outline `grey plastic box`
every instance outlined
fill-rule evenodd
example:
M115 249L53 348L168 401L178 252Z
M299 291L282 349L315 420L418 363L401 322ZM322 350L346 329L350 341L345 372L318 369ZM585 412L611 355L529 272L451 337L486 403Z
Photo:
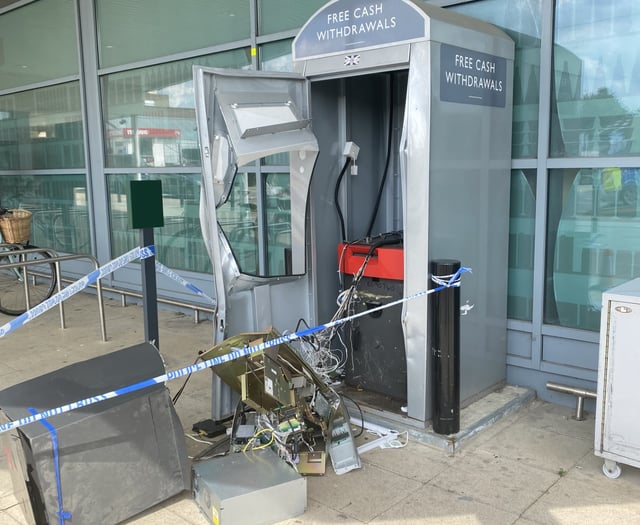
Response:
M232 453L227 456L197 463L193 466L192 487L196 503L209 522L215 525L267 525L298 516L306 511L307 491L306 479L296 472L270 449L259 450L259 451L243 453Z

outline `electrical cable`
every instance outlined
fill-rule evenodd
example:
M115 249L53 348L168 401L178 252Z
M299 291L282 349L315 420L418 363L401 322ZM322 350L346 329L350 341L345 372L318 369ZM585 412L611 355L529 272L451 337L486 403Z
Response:
M339 199L339 195L340 185L343 177L352 158L348 157L345 161L343 166L337 179L334 191L334 203L338 216L340 223L341 239L342 243L346 241L346 232L345 223L342 211L340 206Z
M387 441L380 445L380 448L386 449L393 448L403 448L408 445L409 438L408 431L398 432L392 431L392 435L396 435L396 438L391 440ZM404 436L404 442L400 440L400 436Z
M393 76L389 75L389 118L388 129L387 148L385 165L374 208L370 220L366 235L367 239L371 234L375 220L377 216L385 183L388 175L391 154L393 131L393 118L394 114L393 110L394 104Z
M335 380L333 374L349 363L350 351L340 331L340 327L335 327L325 333L319 333L312 337L306 337L297 342L293 346L299 356L322 378L325 383L330 384ZM363 239L349 243L351 245L362 243L369 247L363 261L348 288L338 294L337 303L338 307L331 320L332 322L349 315L355 311L358 285L364 274L367 265L373 256L376 249L382 245L400 243L402 239L402 231L381 234L372 239ZM307 325L306 321L302 318L297 321L296 332L302 324ZM339 347L331 347L335 342L339 342ZM345 249L342 254L344 257Z
M266 448L270 446L273 442L275 438L275 430L270 427L265 427L257 431L247 442L242 449L243 453L249 450L249 446L265 432L270 432L270 438L268 442L264 444L257 446L252 446L250 450L258 450Z
M198 438L193 435L185 433L184 432L185 437L186 437L196 442L209 445L212 445L212 443L213 442Z
M189 373L185 380L183 384L180 388L176 393L172 399L172 402L174 406L182 394L188 382L192 375L192 373ZM194 366L201 358L199 355L198 358L193 362Z
M214 452L219 449L223 444L229 446L230 442L230 438L228 436L218 442L213 444L197 454L191 458L193 462L194 461L200 461L208 459L215 456L222 455L226 455L228 452L228 450L223 454L219 454L221 453L210 455Z
M344 287L344 275L342 271L344 258L348 248L352 243L344 243L343 247L340 254L337 272L338 272L338 276L339 288L341 291Z

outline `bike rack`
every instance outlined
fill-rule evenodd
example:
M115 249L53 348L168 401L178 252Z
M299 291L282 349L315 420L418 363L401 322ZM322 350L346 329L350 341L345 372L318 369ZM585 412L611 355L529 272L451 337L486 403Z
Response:
M157 302L193 311L194 317L194 324L199 324L201 320L200 314L203 312L212 315L214 318L217 314L217 307L208 307L203 305L195 304L163 297L157 297ZM121 307L127 307L127 297L138 299L143 299L143 294L135 291L112 287L102 285L102 292L111 293L120 296ZM63 278L62 281L71 283L73 280L67 278ZM89 285L89 288L95 288L95 285Z
M200 313L203 312L211 315L215 317L217 314L217 308L213 307L209 307L201 305L197 305L173 299L158 297L156 302L190 310L192 310L194 315L194 324L199 324L201 320L200 317ZM107 287L103 287L103 291L121 295L121 303L122 307L127 307L127 297L131 297L137 299L143 299L143 294L129 290Z
M93 262L96 271L99 267L98 261L92 256L87 254L80 254L60 255L52 249L44 248L30 248L28 249L22 249L17 252L4 252L0 251L0 257L7 257L10 255L20 255L22 260L20 262L0 264L1 268L22 268L27 310L31 308L29 297L29 283L27 267L54 263L56 275L58 293L62 291L62 279L60 269L60 263L64 261L71 260L85 259ZM95 287L97 292L98 304L101 327L102 341L107 342L106 325L101 280L97 279ZM24 260L24 255L30 253L47 253L49 257L39 260L34 260L28 261ZM61 328L66 328L63 301L58 302ZM38 272L30 272L37 276ZM3 244L6 246L13 246L10 244Z
M61 276L59 263L66 260L87 259L94 263L95 269L99 268L97 260L93 256L84 254L74 254L61 256L52 249L45 248L21 249L20 251L25 254L30 253L47 253L51 257L41 260L4 264L0 264L4 268L23 268L27 266L35 266L39 264L45 264L54 263L56 270L57 288L58 292L62 290L62 283L74 283L73 279L65 278ZM121 296L121 306L126 307L128 297L139 299L143 298L142 294L134 291L108 287L103 286L99 278L95 284L90 284L88 288L95 288L98 299L103 343L107 341L106 326L103 297L104 292L117 294ZM158 297L157 302L192 310L194 314L194 323L199 324L201 312L217 316L217 308L198 305L171 299ZM59 304L61 328L67 328L64 315L63 300ZM30 310L28 294L28 279L25 277L25 293L27 293L27 306ZM3 242L0 246L21 246ZM39 272L30 272L37 277ZM4 253L0 251L0 258Z

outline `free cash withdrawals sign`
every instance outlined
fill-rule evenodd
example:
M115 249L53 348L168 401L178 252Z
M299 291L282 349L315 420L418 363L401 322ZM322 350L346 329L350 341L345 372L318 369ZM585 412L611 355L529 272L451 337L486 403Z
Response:
M506 83L507 67L505 58L445 44L442 44L440 50L440 99L444 101L505 108L506 102L507 87Z
M391 44L395 44L413 41L424 38L426 34L424 13L403 0L389 0L374 2L366 2L354 0L337 0L320 9L304 26L293 43L293 59L297 60L359 50Z

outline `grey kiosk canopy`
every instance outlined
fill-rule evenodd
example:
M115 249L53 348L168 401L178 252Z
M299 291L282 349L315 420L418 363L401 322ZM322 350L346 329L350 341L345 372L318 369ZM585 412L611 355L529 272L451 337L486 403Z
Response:
M329 320L324 317L335 304L336 245L344 239L327 227L329 215L334 221L335 210L326 193L327 173L344 160L343 144L351 139L345 119L352 101L322 87L334 81L390 72L404 72L407 90L401 103L403 116L394 161L399 183L395 188L404 240L404 297L408 297L430 288L428 261L438 258L455 258L474 272L463 279L461 299L466 313L461 324L461 399L470 400L504 382L506 374L506 321L508 226L514 44L504 32L489 24L415 0L388 0L367 3L351 0L334 0L317 11L300 30L292 45L295 73L241 71L194 67L197 120L203 160L203 179L200 214L205 242L213 263L218 309L215 332L216 343L239 331L255 331L271 325L281 332L293 330L300 317L315 325ZM228 197L237 168L261 158L286 151L289 155L291 218L290 271L284 276L260 277L242 274L227 239L216 221L216 210ZM405 302L401 318L406 358L407 412L399 416L380 410L379 414L421 426L431 417L428 317L428 299L424 297ZM222 413L214 400L214 418ZM328 124L336 114L337 129ZM221 393L214 380L214 395ZM361 144L360 156L367 154Z

